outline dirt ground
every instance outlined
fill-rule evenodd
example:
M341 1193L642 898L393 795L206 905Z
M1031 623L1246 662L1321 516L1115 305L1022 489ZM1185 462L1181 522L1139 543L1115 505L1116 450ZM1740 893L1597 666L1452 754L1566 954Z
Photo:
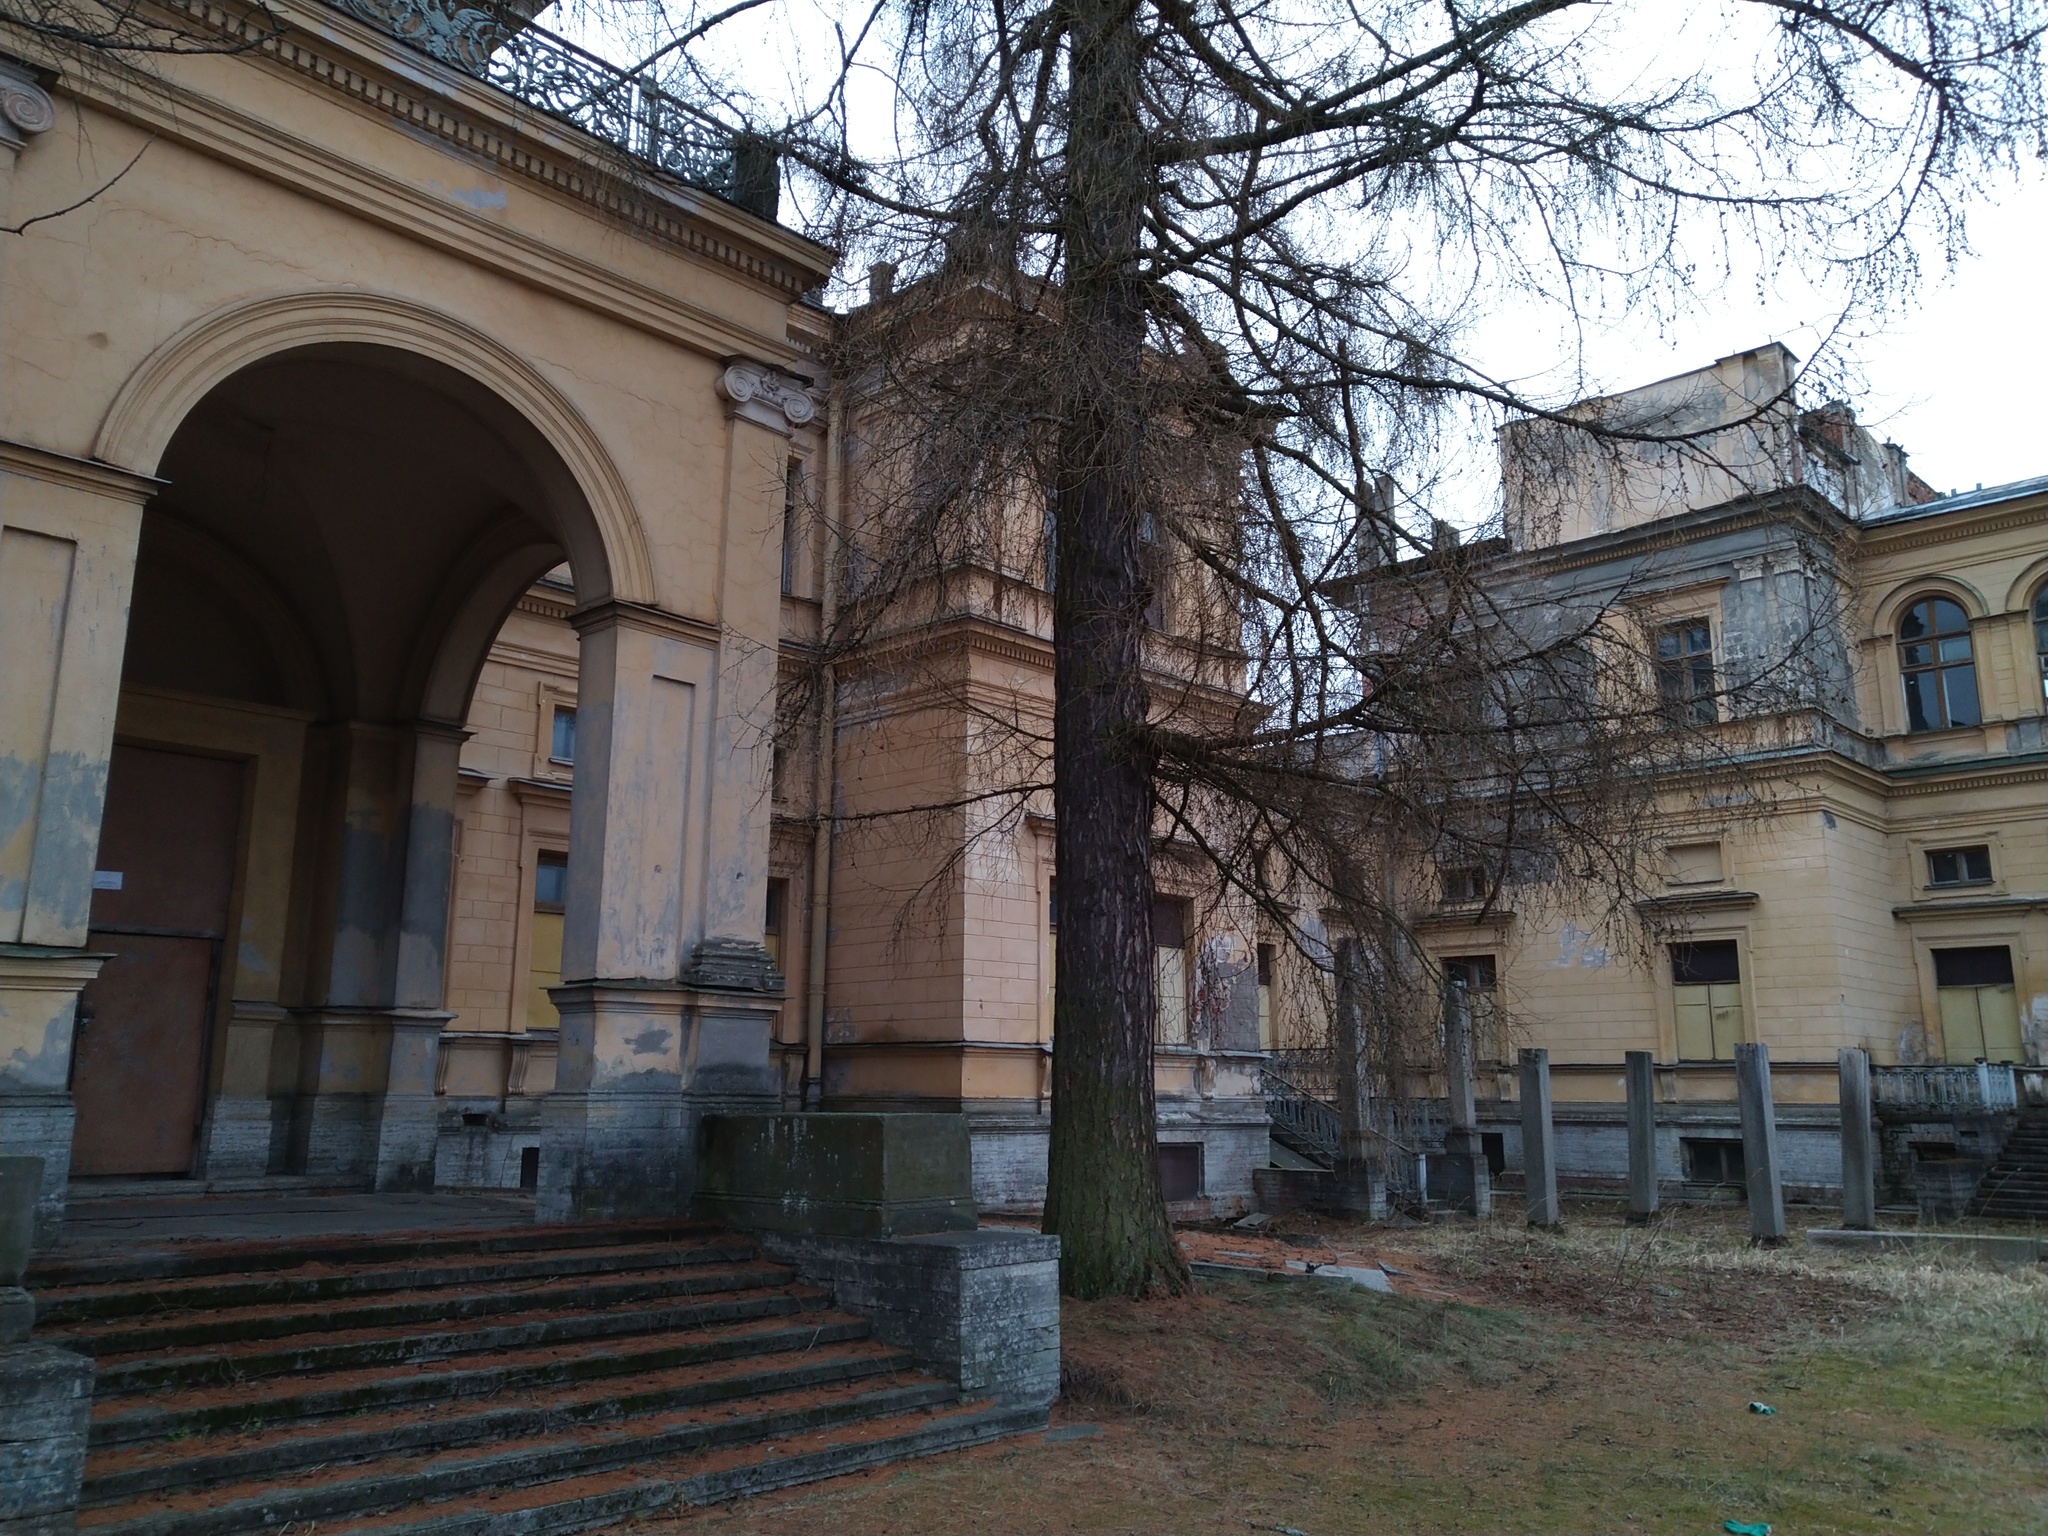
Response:
M2048 1531L2048 1273L1912 1260L1749 1249L1738 1212L1676 1209L1652 1228L1631 1230L1600 1209L1572 1209L1563 1235L1526 1233L1509 1209L1489 1225L1361 1226L1293 1217L1259 1231L1187 1231L1189 1256L1269 1271L1296 1263L1381 1264L1395 1294L1375 1294L1335 1280L1206 1279L1194 1297L1068 1305L1064 1313L1065 1389L1050 1432L639 1526L640 1535L1098 1532L1396 1536L1400 1533L1716 1533L1729 1521L1769 1524L1776 1536L1831 1532L2027 1533Z

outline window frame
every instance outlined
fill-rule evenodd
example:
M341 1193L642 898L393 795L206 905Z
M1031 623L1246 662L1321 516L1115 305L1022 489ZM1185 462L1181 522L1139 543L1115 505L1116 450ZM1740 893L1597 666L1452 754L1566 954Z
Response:
M1726 1066L1733 1061L1733 1046L1754 1039L1755 1030L1745 941L1739 933L1702 933L1670 941L1665 946L1665 996L1672 1020L1673 1059L1681 1064ZM1733 952L1735 976L1716 980L1680 981L1678 950L1725 946ZM1695 1036L1700 1024L1688 1022L1688 1011L1703 1005L1707 1011L1704 1023L1710 1055L1687 1053L1688 1036ZM1716 1018L1717 1012L1730 1007L1736 1009L1736 1027L1724 1056ZM1705 995L1696 998L1688 995L1697 990Z
M2048 581L2044 581L2037 590L2028 609L2033 635L2035 656L2038 664L2040 691L2034 701L2037 707L2048 710Z
M1981 727L1985 716L1976 660L1974 625L1967 605L1953 593L1929 590L1913 597L1901 607L1894 629L1894 659L1899 671L1906 734L1923 735ZM1950 677L1967 675L1972 719L1958 719L1952 707ZM1960 627L1942 628L1944 606L1961 616ZM1906 631L1923 609L1927 611L1920 631L1910 636ZM1960 640L1964 654L1958 659L1945 654L1948 645ZM1939 708L1936 717L1926 714L1929 699ZM1921 659L1912 659L1911 652L1918 650L1928 653ZM1916 724L1916 706L1922 722ZM1932 680L1923 689L1922 679Z
M1926 847L1921 850L1925 872L1924 888L1931 890L1946 890L1994 886L1997 882L1991 846L1986 842L1950 844L1938 847ZM1937 876L1934 863L1939 857L1954 856L1967 860L1969 855L1982 853L1983 874L1977 875L1967 873L1967 865L1961 866L1966 871L1954 878L1944 879Z
M1720 723L1715 627L1711 616L1701 615L1659 623L1652 634L1652 652L1660 708L1678 725L1709 725ZM1696 650L1687 644L1694 633L1704 636L1704 645ZM1667 657L1664 649L1667 638L1675 643L1673 653Z

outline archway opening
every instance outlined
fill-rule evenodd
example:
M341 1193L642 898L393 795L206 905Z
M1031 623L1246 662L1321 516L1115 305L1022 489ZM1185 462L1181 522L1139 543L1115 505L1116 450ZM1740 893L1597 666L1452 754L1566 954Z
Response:
M177 427L156 470L167 486L145 509L89 942L112 957L83 999L73 1069L75 1175L236 1177L291 1172L403 1187L433 1182L435 1066L450 960L465 729L490 648L517 605L572 556L597 592L607 588L601 535L571 472L538 430L497 394L454 368L392 347L352 343L301 347L248 365L209 391Z

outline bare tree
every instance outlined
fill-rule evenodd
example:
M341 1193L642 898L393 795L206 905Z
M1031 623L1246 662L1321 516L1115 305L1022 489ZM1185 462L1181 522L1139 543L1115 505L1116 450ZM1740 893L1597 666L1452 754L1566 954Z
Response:
M1476 869L1487 902L1575 884L1623 898L1640 884L1640 820L1661 776L1726 760L1725 742L1662 708L1622 590L1561 605L1504 582L1496 543L1453 541L1429 516L1432 485L1472 426L1530 416L1573 438L1711 457L1713 446L1670 424L1575 412L1478 366L1467 320L1499 293L1552 304L1685 303L1699 273L1792 259L1843 277L1847 310L1879 304L1913 280L1916 250L1959 240L1962 199L2042 134L2041 7L2032 0L1737 0L1690 14L1702 50L1686 68L1643 67L1635 55L1652 8L1541 0L1478 6L1290 0L879 0L839 28L836 66L812 99L779 106L694 57L677 66L693 97L780 146L808 227L854 253L902 264L907 294L857 328L863 366L887 371L912 438L902 504L932 550L1031 482L1049 491L1056 686L1050 749L1061 898L1047 1229L1062 1235L1064 1285L1083 1296L1183 1285L1152 1162L1151 861L1162 829L1203 849L1222 884L1277 912L1321 907L1354 933L1400 931L1385 868L1403 862ZM849 71L872 64L895 90L894 136L862 133L847 104ZM1749 712L1816 686L1783 657L1748 670ZM965 326L971 347L944 342L934 317ZM1195 611L1162 626L1162 593Z

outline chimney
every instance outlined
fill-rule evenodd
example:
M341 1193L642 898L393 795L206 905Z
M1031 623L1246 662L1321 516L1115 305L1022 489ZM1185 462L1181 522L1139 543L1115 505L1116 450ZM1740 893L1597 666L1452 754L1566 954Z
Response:
M879 261L871 264L869 271L869 302L877 302L892 295L898 268L894 262Z

